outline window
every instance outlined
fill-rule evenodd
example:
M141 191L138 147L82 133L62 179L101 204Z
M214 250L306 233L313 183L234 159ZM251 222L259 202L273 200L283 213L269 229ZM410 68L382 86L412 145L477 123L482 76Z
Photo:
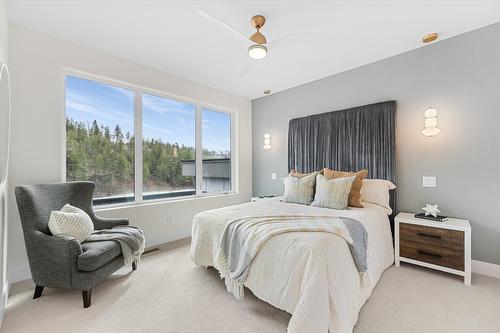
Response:
M203 152L202 167L203 171L202 176L202 191L206 193L209 192L223 192L231 190L231 117L229 114L206 109L202 109L202 144Z
M96 182L94 204L99 205L225 192L232 191L233 169L231 145L234 126L231 113L205 107L198 103L169 98L140 88L119 84L109 84L69 75L66 78L66 98L65 102L66 122L66 181L89 180Z
M143 156L143 199L154 199L164 197L195 194L196 187L194 162L188 170L183 170L183 161L195 161L195 117L196 105L147 94L142 94Z
M68 76L66 81L66 181L89 180L96 182L95 198L98 203L102 198L106 198L108 202L119 202L132 201L134 197L134 95L133 91L72 76Z

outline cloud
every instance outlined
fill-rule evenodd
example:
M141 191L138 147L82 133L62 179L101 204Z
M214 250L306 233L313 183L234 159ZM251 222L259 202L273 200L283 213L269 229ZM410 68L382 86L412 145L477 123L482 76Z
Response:
M164 128L158 127L145 123L143 123L143 128L158 132L164 134L169 135L173 135L174 133L174 132Z
M79 94L71 89L66 89L66 109L70 109L74 111L79 112L87 113L98 116L102 118L108 119L120 122L126 121L133 122L133 114L128 114L122 111L113 108L99 107L100 102L93 98L86 95Z
M129 90L124 88L116 87L111 85L107 85L105 86L111 90L111 91L116 93L122 96L124 96L128 98L133 98L134 94L135 93L131 90ZM110 94L114 96L116 94Z
M142 103L144 108L147 108L154 112L161 114L170 113L174 112L184 114L182 115L194 116L195 106L191 104L183 102L180 102L166 98L150 95L144 94L142 98Z

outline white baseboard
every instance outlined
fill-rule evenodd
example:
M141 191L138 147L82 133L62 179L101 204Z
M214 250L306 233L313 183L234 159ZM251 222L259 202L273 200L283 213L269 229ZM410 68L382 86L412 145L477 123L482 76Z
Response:
M474 260L472 260L472 272L475 273L483 275L500 279L500 265L485 262Z
M22 267L14 269L12 269L9 273L9 274L8 278L11 284L21 281L29 279L31 279L31 273L28 265L27 267Z
M500 279L500 265L474 260L472 260L472 272L483 275ZM9 280L10 284L29 279L31 279L31 275L30 271L29 266L21 267L10 271L9 276Z

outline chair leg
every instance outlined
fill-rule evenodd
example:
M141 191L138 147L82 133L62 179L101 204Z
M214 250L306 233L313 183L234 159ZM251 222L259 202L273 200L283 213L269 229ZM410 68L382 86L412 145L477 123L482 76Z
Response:
M36 299L42 296L42 293L44 289L44 287L36 285L34 293L33 299Z
M91 306L91 303L92 289L88 289L90 290L82 290L82 295L84 308L87 308Z
M137 270L137 262L135 261L133 262L132 263L132 269L133 271Z

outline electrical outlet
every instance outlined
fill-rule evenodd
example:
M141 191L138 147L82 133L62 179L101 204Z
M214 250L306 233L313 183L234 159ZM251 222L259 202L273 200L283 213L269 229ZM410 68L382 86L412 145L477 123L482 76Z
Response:
M277 174L275 173L271 173L271 180L276 180L277 178Z
M166 223L169 224L173 223L173 218L171 216L167 216L166 219Z
M436 177L434 176L425 176L423 177L422 178L422 186L425 187L430 187L434 188L437 186Z

